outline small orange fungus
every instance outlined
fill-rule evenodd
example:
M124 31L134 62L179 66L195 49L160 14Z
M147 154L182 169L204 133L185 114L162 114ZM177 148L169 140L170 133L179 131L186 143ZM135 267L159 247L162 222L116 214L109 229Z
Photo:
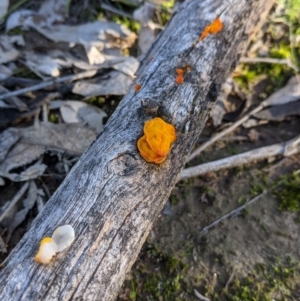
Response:
M209 25L205 26L205 27L198 39L194 46L199 42L204 39L204 38L210 34L216 34L223 29L223 25L219 17L216 18L216 19L212 21Z
M175 83L180 84L182 84L184 80L184 76L186 72L190 71L192 69L188 66L184 66L180 68L176 68L175 71L176 76L175 79Z
M183 75L184 71L184 70L180 68L176 68L175 71L176 75Z
M137 145L139 151L141 156L148 162L152 162L158 164L162 163L165 160L170 148L171 143L175 141L176 137L175 130L172 125L167 123L160 118L157 117L149 121L146 121L144 127L144 135L138 140Z
M134 90L136 93L140 90L141 86L140 84L136 84L134 87Z

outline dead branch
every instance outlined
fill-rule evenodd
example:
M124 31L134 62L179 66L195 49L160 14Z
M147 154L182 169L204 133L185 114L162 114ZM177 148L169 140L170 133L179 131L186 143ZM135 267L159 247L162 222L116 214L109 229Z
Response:
M236 167L251 163L252 162L269 158L276 156L290 156L300 151L300 136L297 137L289 141L255 149L247 152L229 157L211 162L205 163L197 166L184 169L180 175L180 180L183 180L201 175L208 173Z

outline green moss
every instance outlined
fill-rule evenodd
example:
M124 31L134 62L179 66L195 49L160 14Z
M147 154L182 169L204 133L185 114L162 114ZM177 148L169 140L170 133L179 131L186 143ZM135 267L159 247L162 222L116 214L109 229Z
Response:
M54 123L58 123L58 115L54 113L49 113L48 120L49 122Z
M128 296L130 300L135 301L137 296L137 289L136 284L134 280L131 280L130 285L131 285L131 289Z
M252 183L251 194L254 196L261 194L264 190L265 189L265 185L264 185L261 183L254 183L253 185Z
M178 257L173 254L163 254L156 245L146 245L142 251L142 254L146 255L144 258L143 263L137 262L136 266L133 269L133 278L126 283L128 288L127 290L127 298L130 300L151 300L155 301L159 300L163 301L180 300L179 295L183 290L183 280L186 275L186 265L182 263Z
M273 263L269 264L257 264L254 270L250 272L246 277L240 279L235 277L230 284L227 289L223 290L221 294L217 294L212 300L244 301L261 301L282 300L295 300L293 294L296 287L299 282L299 277L300 267L299 262L294 260L287 256L287 257L279 259L275 257L272 259Z
M300 213L300 177L298 173L295 172L290 175L284 176L281 179L281 183L279 187L276 191L275 194L279 200L279 210L288 210L288 211Z
M25 67L19 67L21 68L17 68L13 70L13 75L20 77L24 77L34 79L41 79L38 76L29 69Z
M140 28L140 24L136 21L133 20L126 17L114 15L112 18L112 21L116 22L116 23L124 26L132 31L136 33L138 32Z

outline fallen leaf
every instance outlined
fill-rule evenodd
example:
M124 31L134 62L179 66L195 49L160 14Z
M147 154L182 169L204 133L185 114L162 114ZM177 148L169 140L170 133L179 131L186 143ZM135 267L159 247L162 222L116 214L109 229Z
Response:
M169 216L172 216L173 214L170 201L168 200L170 199L168 199L164 206L163 211L162 209L162 214Z
M100 77L99 78L95 78L91 80L81 81L77 81L74 86L72 90L73 93L81 95L86 97L90 97L102 95L125 95L132 83L132 79L124 74L117 71L113 71L108 74L108 77L104 79Z
M8 78L13 74L12 70L7 67L3 65L0 65L0 81L2 81Z
M37 75L41 78L46 79L43 75L54 77L58 77L60 74L61 64L59 63L63 60L58 61L54 58L52 58L48 55L40 54L32 52L25 52L24 55L24 64ZM67 66L71 68L71 65Z
M0 35L0 64L7 63L15 60L20 55L20 51L15 48L14 45L15 44L19 46L24 46L25 43L23 37L20 35L9 36L7 35Z
M65 123L86 123L90 128L95 130L99 134L103 127L103 118L108 115L102 110L96 107L80 101L62 101L58 100L56 101L52 101L51 104L52 108L59 109L63 119Z
M25 219L30 209L31 210L35 204L37 200L38 194L38 190L36 185L34 181L31 181L27 193L26 198L22 201L23 208L16 213L11 222L9 226L9 230L8 231L10 235Z
M118 48L124 49L132 46L137 36L132 32L124 27L112 22L96 21L97 22L88 23L74 26L66 25L54 25L49 28L44 28L38 27L34 28L43 35L54 42L58 43L59 42L67 43L73 45L78 44L86 47L90 45L95 46L98 50L102 52L109 53L109 49Z
M121 72L126 75L130 76L133 80L135 77L135 73L139 66L139 61L133 57L129 57L131 56L127 57L126 57L124 61L113 65L112 68Z
M269 107L255 114L254 117L258 118L259 119L271 121L281 121L285 119L287 118L285 117L291 116L300 115L300 101L295 101L291 103L280 104L282 105L276 105L272 107Z
M151 46L156 37L155 30L157 29L157 25L153 22L152 23L152 18L155 12L155 7L153 4L146 2L146 3L142 5L133 12L133 19L140 23L140 27L138 35L138 42L139 58L142 59L143 57L147 52Z
M39 27L48 27L55 23L64 21L64 17L66 13L65 8L66 10L68 0L48 0L42 2L41 6L38 12L36 12L29 10L18 10L12 13L7 20L6 25L6 31L9 31L14 28L19 27L27 28L30 27L34 28Z
M20 138L20 135L17 129L11 128L10 128L0 133L0 162L2 162L4 161L7 154L12 147Z
M288 82L286 86L280 89L274 93L270 96L263 102L264 106L273 106L285 104L291 102L293 102L299 99L300 99L300 83L297 77L298 76L293 76Z
M69 154L77 155L81 155L94 140L96 138L96 134L91 130L85 127L81 124L61 124L43 123L43 122L37 127L33 126L26 128L19 129L21 136L21 142L25 142L31 145L38 146L42 146L49 150L65 151Z
M2 18L6 15L9 5L9 0L1 0L0 3L0 20L2 23Z
M37 126L33 126L25 128L16 129L20 135L20 139L11 149L7 154L4 161L0 163L0 176L17 182L20 181L25 181L30 179L34 179L42 174L43 174L47 166L38 162L30 166L25 170L17 174L11 171L15 169L24 167L31 164L41 158L46 151L63 151L73 155L81 155L93 141L96 137L96 133L80 124L60 124L42 123Z

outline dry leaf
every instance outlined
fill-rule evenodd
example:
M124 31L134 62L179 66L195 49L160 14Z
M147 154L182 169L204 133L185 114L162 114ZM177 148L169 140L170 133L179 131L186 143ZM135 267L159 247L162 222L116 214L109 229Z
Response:
M90 128L95 130L99 134L103 127L103 118L107 116L105 112L100 109L96 107L80 101L62 101L58 100L56 101L52 101L50 108L60 109L60 112L65 123L86 123Z
M72 90L73 93L81 95L86 97L90 97L102 95L125 95L132 83L132 79L124 74L117 71L111 71L107 79L99 78L94 79L91 81L77 81L74 86Z
M2 18L6 15L9 5L9 0L1 0L0 3L0 20L2 23Z
M138 41L139 54L142 58L143 57L149 49L155 39L155 30L157 27L151 20L155 12L155 6L150 3L146 3L142 5L133 12L133 18L140 23L140 28L139 32Z
M48 55L40 54L32 52L25 52L24 55L24 64L36 74L40 77L44 79L46 78L43 75L54 77L58 77L60 74L61 64L59 63L63 60L57 60L50 57ZM70 65L66 67L71 67Z
M18 130L17 130L13 128L10 128L0 133L0 162L2 162L4 161L7 154L12 147L20 138L20 134L19 134Z
M12 70L7 67L3 65L0 65L0 81L4 80L8 78L13 74Z
M31 127L19 129L22 137L21 141L23 141L31 145L42 146L50 150L64 151L70 154L77 155L81 155L93 141L96 137L96 134L91 130L85 127L81 124L62 124L42 123L37 127L31 126Z
M20 53L16 48L15 50L14 44L16 44L19 46L24 46L25 43L23 37L20 35L9 36L5 35L0 35L0 64L7 63L11 61L14 61L20 54Z
M300 85L299 81L296 76L293 76L288 82L286 86L281 89L280 89L274 93L270 96L263 102L264 106L271 106L280 105L295 101L299 99L300 99Z
M6 25L6 31L9 31L14 28L19 27L27 28L32 27L32 28L41 27L48 27L55 23L64 21L65 12L66 4L68 0L48 0L43 2L38 12L36 12L29 10L19 10L12 13L7 20Z
M137 36L132 32L124 27L112 22L96 21L97 22L88 23L75 26L65 25L54 25L49 28L42 28L40 27L34 28L39 32L46 37L56 43L61 42L67 43L73 45L79 44L85 47L90 46L94 46L100 51L107 53L111 48L119 48L124 49L132 46Z
M95 132L85 127L81 124L60 124L42 123L37 127L33 126L26 128L16 129L19 133L21 138L12 148L7 154L4 161L0 165L0 176L15 181L25 181L29 179L34 179L42 174L43 174L47 166L38 162L18 174L10 172L14 169L23 167L33 163L40 158L47 150L58 151L63 151L73 155L79 155L83 153L96 137Z
M265 120L274 121L281 121L285 119L289 116L300 115L300 101L295 101L295 102L283 104L281 105L276 105L272 107L269 107L255 114L254 117Z
M126 57L123 62L117 63L112 66L112 68L123 73L124 74L130 76L133 80L135 77L135 73L137 70L139 66L139 61L133 57L129 56L130 57Z
M11 234L25 219L30 209L31 210L35 204L37 200L38 194L38 190L36 185L34 181L31 181L27 193L26 198L23 200L22 205L23 203L23 208L16 213L14 217L9 226L9 234Z

